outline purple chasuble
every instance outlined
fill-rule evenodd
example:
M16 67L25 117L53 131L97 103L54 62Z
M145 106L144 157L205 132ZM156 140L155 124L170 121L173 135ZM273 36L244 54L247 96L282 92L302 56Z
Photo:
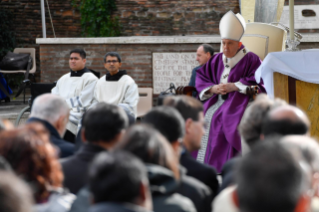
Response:
M217 109L213 115L211 122L210 130L204 163L212 165L220 172L225 162L238 154L241 150L241 139L237 128L249 101L249 96L236 91L228 94L228 97L222 105ZM196 80L196 88L199 93L206 88L219 84L224 68L223 57L223 53L219 53L210 58L210 60L197 71ZM229 74L228 81L234 83L239 81L245 85L257 85L254 75L261 63L260 58L255 54L249 51L231 70ZM209 108L216 103L218 99L218 95L215 94L203 103L204 109L205 114ZM266 92L262 80L259 86L261 92ZM243 44L240 49L240 50L244 48Z

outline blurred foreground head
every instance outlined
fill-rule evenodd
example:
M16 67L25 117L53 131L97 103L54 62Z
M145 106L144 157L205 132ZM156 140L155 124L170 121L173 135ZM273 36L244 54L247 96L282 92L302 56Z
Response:
M243 140L247 143L247 144L251 149L260 139L260 137L262 133L262 128L264 120L270 110L287 104L284 100L278 99L273 100L269 98L266 94L259 94L257 97L247 109L244 114L240 124L238 128Z
M152 126L162 134L171 144L176 154L179 156L180 152L180 143L181 143L185 133L185 126L183 118L180 114L175 108L167 106L160 106L152 109L151 111L146 114L142 120L143 123L148 124Z
M34 196L37 203L45 201L48 197L52 188L58 187L62 187L63 176L60 165L57 159L57 153L55 149L49 141L49 135L48 133L42 124L29 124L13 130L2 131L0 134L0 153L8 162L17 175L22 177L27 182L28 182L33 190Z
M84 114L82 122L82 140L85 141L103 146L104 146L108 149L120 140L126 129L128 125L128 121L127 116L123 110L116 105L108 104L104 102L101 102L95 105Z
M58 132L62 138L66 130L66 126L68 122L69 118L69 111L70 111L69 107L64 99L56 95L48 93L49 94L44 94L37 97L33 103L31 112L30 117L32 118L36 118L49 122Z
M288 105L283 105L270 110L263 123L262 128L262 133L264 137L270 136L275 134L284 136L287 135L304 135L309 134L310 122L307 116L303 111L298 108L294 106Z
M94 203L96 204L106 202L121 203L119 204L129 203L143 207L148 210L152 210L152 202L149 187L146 168L141 161L129 153L117 151L117 152L110 153L104 152L99 154L94 160L91 166L89 174L89 186L93 196Z
M281 139L281 143L286 146L289 150L299 162L306 174L305 178L306 177L310 183L310 186L312 190L312 194L308 194L310 199L314 194L318 199L319 195L319 146L318 142L314 139L307 136L295 135L289 135L291 136L286 136Z
M274 140L269 140L260 143L253 148L251 152L246 155L239 166L237 171L236 180L238 185L237 190L240 211L245 212L294 212L307 189L306 186L307 182L299 163L287 149L280 143L278 138L274 138Z
M0 211L5 212L32 212L33 210L33 198L32 193L29 187L20 179L14 174L12 172L0 170Z
M175 108L182 116L184 120L185 124L185 135L183 139L183 143L186 149L190 152L200 149L202 136L205 134L205 125L206 127L204 116L202 103L196 99L185 95L179 96L173 96L167 97L164 101L164 106L171 106Z
M129 152L133 154L142 160L146 164L153 164L161 166L166 168L172 171L176 179L179 179L178 160L171 146L167 140L156 130L149 126L144 124L135 125L130 128L125 135L123 139L117 147L117 149L121 149Z

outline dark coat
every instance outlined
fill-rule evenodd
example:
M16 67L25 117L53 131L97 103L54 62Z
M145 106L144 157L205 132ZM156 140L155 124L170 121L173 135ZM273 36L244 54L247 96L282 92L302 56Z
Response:
M180 164L187 169L187 175L195 178L203 183L211 189L213 193L212 192L213 196L216 196L218 192L219 187L219 183L217 178L217 174L216 170L212 167L206 164L201 163L196 160L192 157L188 151L186 151L182 153L180 160Z
M49 132L50 134L50 142L59 149L59 157L62 158L68 157L74 154L74 144L73 144L62 139L61 137L55 128L48 122L44 120L37 118L32 117L27 120L27 123L36 123L34 122L42 123Z
M88 212L148 212L147 210L141 207L131 204L121 204L110 202L105 202L101 203L95 204L91 206Z
M192 73L190 79L189 86L195 87L196 73L198 69L202 67L203 66L199 66L195 67L192 71ZM193 91L192 96L195 97L199 94L198 93L197 91Z
M195 206L198 212L211 212L212 210L211 206L212 204L213 197L211 189L204 184L198 180L192 177L186 175L186 169L182 167L181 168L181 183L179 188L177 192L182 195L191 199Z
M68 158L61 160L61 163L64 175L64 187L68 188L69 189L71 193L75 194L83 187L87 184L88 178L88 169L91 162L97 154L103 151L107 151L105 149L99 146L88 143L86 143L74 155Z
M221 173L223 181L220 188L219 192L220 192L224 189L230 186L235 184L235 168L238 167L239 164L242 158L240 157L235 157L226 162L223 167Z
M151 164L147 164L148 177L149 179L151 190L153 202L154 212L192 212L196 211L195 207L191 200L177 193L176 192L179 186L179 184L175 179L171 171L163 167L156 165Z
M153 204L153 208L155 212L196 212L195 207L191 200L175 192L179 188L179 184L174 178L173 173L169 170L163 167L156 165L151 164L147 164L148 178L149 178L150 188L152 195ZM90 205L90 193L87 187L83 187L77 195L77 198L71 208L70 212L87 212ZM98 210L93 212L100 212ZM92 206L90 210L91 212Z

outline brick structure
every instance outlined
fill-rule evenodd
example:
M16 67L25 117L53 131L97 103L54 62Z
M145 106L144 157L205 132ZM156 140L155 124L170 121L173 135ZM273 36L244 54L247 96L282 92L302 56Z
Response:
M120 21L123 27L122 32L124 36L141 35L155 36L162 35L189 35L212 34L219 34L218 24L220 19L226 11L233 10L235 13L239 12L239 0L185 0L181 1L173 0L117 0L118 11L115 13L120 17Z
M151 36L198 35L205 35L218 34L218 23L223 14L229 10L239 12L239 0L116 0L118 10L113 14L119 16L122 27L122 36L131 36L146 35ZM35 39L42 37L41 17L40 0L2 0L0 3L0 8L11 10L15 16L15 23L14 28L16 32L17 43L17 47L35 47L37 51L37 71L40 71L39 45L35 44ZM48 0L55 30L56 37L81 37L80 14L71 4L72 0ZM132 56L130 50L134 51L140 47L136 46L122 44L114 46L104 45L99 46L89 45L83 45L84 48L96 48L100 58L108 48L117 50L124 55L124 60L129 61ZM166 45L158 45L143 47L136 53L146 55L150 55L150 52L164 49L168 50L177 48L181 51L195 50L197 45L187 46L183 44L174 46ZM52 80L57 79L56 74L52 78L47 69L56 69L56 67L48 67L41 66L46 74L41 76L42 81ZM66 46L56 48L52 46L52 51L56 50L55 56L57 56L63 53L63 58L72 46ZM46 17L47 37L53 37L53 33L50 22L48 10L46 10ZM138 66L143 70L150 66L150 56L148 56L140 60ZM295 0L295 4L319 4L319 0ZM311 43L307 44L302 43L301 47L306 46L313 48L319 44ZM139 77L144 78L150 77L147 73L137 72L143 74ZM67 67L67 63L63 62L63 64L59 64L59 69ZM93 67L98 70L99 63L94 62ZM40 53L49 54L48 50L42 49ZM52 63L58 58L51 57ZM40 58L46 60L43 54ZM310 32L318 32L313 30L308 30ZM218 44L214 44L219 50ZM76 3L81 0L75 0ZM307 30L301 32L307 32Z
M14 15L14 25L13 30L15 31L16 41L17 47L30 48L36 48L36 54L37 72L39 72L39 67L40 62L39 57L39 45L35 43L36 38L42 38L42 30L41 13L40 0L1 0L0 4L0 8L6 10L10 10ZM71 4L71 0L48 0L51 13L55 30L56 37L81 37L80 13L73 8ZM47 37L53 37L53 31L52 29L46 2L45 1L46 14L45 12L46 20L46 28ZM38 82L40 77L37 73L36 77Z
M65 73L69 72L69 65L68 61L69 55L69 51L74 48L83 48L87 54L87 67L101 73L101 76L107 73L103 65L103 57L107 51L117 51L122 57L122 69L127 70L129 75L136 81L139 87L152 87L152 52L195 52L199 44L121 44L86 44L84 45L41 45L40 51L41 65L41 82L53 82L60 78ZM215 49L219 49L219 44L212 44Z

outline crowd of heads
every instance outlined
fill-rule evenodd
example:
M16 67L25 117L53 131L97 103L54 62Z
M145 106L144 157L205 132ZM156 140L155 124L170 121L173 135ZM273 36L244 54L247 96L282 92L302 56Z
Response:
M89 166L87 186L92 196L92 205L106 202L132 204L149 211L153 210L158 211L158 197L165 192L161 186L166 188L154 173L161 173L172 179L178 187L183 175L180 168L180 158L183 151L191 152L200 149L202 137L206 130L203 104L194 98L186 96L170 96L163 100L163 105L152 108L141 120L129 127L127 115L121 107L105 103L97 103L83 115L80 134L84 144L97 145L106 150L97 155ZM314 199L318 197L319 173L319 146L316 140L310 137L310 121L302 110L279 99L272 100L265 95L259 95L247 109L238 128L243 142L249 146L249 150L243 153L233 172L235 177L229 187L235 186L233 195L239 211L246 212L282 212L307 211ZM50 135L43 125L31 123L16 128L4 121L0 123L0 210L10 212L27 212L33 210L34 206L47 202L53 192L63 188L64 177L59 158L59 151L50 142ZM34 101L30 117L45 120L57 129L60 135L64 134L69 114L68 106L63 99L51 94L43 94ZM104 58L115 57L120 63L121 59L116 53L109 53ZM175 192L163 195L171 197ZM84 57L80 51L73 51ZM191 201L189 208L195 207Z

